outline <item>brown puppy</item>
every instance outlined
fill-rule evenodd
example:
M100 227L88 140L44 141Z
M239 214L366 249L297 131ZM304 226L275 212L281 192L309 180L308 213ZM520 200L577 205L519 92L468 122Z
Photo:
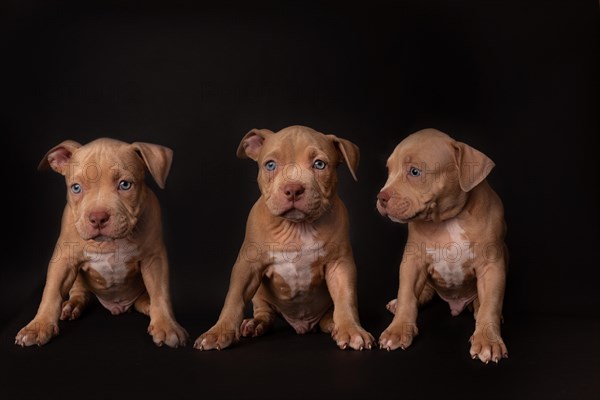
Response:
M397 146L387 162L389 177L378 196L377 207L380 213L396 222L408 223L408 238L400 268L400 284L397 299L388 303L388 309L395 314L393 321L380 337L380 347L390 350L409 347L418 332L416 325L417 307L431 299L435 293L449 303L452 315L457 315L467 306L473 305L476 322L476 327L471 339L470 355L486 363L508 357L507 349L500 335L500 328L505 281L507 254L504 238L506 231L501 200L484 179L495 165L487 156L463 143L457 142L445 134L433 129L426 129L410 135Z
M156 195L144 184L144 170L146 166L159 186L163 188L171 165L172 151L166 147L147 143L127 143L103 138L84 145L71 141L65 141L49 151L40 164L40 169L49 167L65 176L67 187L67 203L63 215L60 235L48 268L47 278L40 306L34 319L17 334L15 343L22 346L43 345L58 333L58 319L77 319L94 294L102 305L116 315L127 311L131 306L151 319L148 330L156 344L174 347L185 344L188 334L174 319L169 293L167 256L162 237L160 210ZM68 293L69 299L63 302Z
M262 194L250 212L247 223L245 239L231 274L230 285L220 317L215 325L196 340L194 347L201 350L226 348L241 336L260 336L272 327L276 314L282 315L299 334L308 332L319 326L322 331L330 333L340 348L371 349L374 338L360 326L357 309L356 288L356 270L350 245L347 211L336 193L336 166L345 160L354 177L359 157L358 148L350 142L332 135L325 135L306 127L292 125L276 134L266 129L250 131L243 139L237 151L238 157L256 160L259 166L258 183ZM243 307L251 298L254 306L254 318L243 320Z

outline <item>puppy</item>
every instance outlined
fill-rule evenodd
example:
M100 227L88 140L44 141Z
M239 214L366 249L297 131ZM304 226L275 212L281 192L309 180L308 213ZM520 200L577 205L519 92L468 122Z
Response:
M299 334L310 332L318 326L323 332L330 333L340 348L370 349L375 341L360 325L357 309L356 270L350 245L348 216L344 205L336 193L336 166L345 160L354 178L359 158L359 149L347 140L331 135L325 135L306 127L292 126L275 133L265 129L252 129L242 140L237 152L239 158L251 158L259 165L258 182L261 195L249 214L244 242L231 274L230 285L220 317L215 325L196 340L194 347L201 350L224 349L241 337L261 336L272 327L276 314L280 314ZM251 298L254 309L254 318L243 320L243 307Z
M410 135L397 146L387 162L389 176L377 199L378 212L395 222L408 223L408 237L400 269L400 283L397 299L390 302L387 307L395 315L392 322L379 338L380 347L390 350L409 347L418 332L416 324L417 307L429 301L436 293L449 304L452 315L459 315L467 305L473 307L477 326L471 338L470 353L473 359L477 358L486 363L508 357L507 349L500 335L500 328L508 254L504 241L506 231L501 200L485 180L494 165L493 161L472 147L454 140L447 135L434 129L426 129Z
M144 184L144 171L146 166L159 186L163 188L171 165L172 151L166 147L147 143L129 143L103 138L84 145L71 141L66 141L51 149L39 165L40 170L48 167L65 176L67 188L67 204L63 214L60 235L48 268L46 283L40 306L34 319L17 334L15 343L22 346L43 345L59 332L58 320L77 319L94 295L113 315L122 314L132 307L150 317L149 332L157 345L176 347L185 344L188 334L174 319L170 298L167 253L163 242L159 204L155 194ZM62 302L68 293L68 300Z

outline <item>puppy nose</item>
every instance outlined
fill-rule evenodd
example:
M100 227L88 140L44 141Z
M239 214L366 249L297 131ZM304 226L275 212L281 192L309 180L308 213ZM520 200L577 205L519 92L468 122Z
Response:
M304 193L305 189L301 184L294 183L292 184L288 184L283 187L283 191L288 201L295 201L299 199L303 193Z
M382 191L378 193L377 197L382 207L386 207L389 200L391 196L390 195L387 191Z
M94 211L89 214L88 218L91 225L95 228L100 228L104 227L107 223L110 217L110 215L105 211Z

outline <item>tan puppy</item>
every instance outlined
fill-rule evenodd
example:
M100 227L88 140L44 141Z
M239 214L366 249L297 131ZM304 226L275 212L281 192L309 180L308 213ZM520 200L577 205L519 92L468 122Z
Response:
M325 135L306 127L292 125L276 134L266 129L254 129L244 137L237 151L238 157L256 160L259 166L258 183L262 194L250 212L247 223L245 239L231 274L230 285L220 317L215 325L196 340L194 347L201 350L226 348L241 336L260 336L272 327L276 314L281 314L299 334L311 331L318 325L323 332L330 333L340 348L371 349L374 338L360 326L357 308L356 283L356 270L349 241L349 228L347 211L336 193L336 166L345 160L354 178L359 158L358 148L350 142L332 135ZM243 320L243 307L251 298L254 306L254 318Z
M475 332L471 338L470 355L486 363L508 357L507 349L500 335L501 314L505 283L507 252L504 242L505 228L502 202L485 179L495 165L487 156L463 143L457 142L445 134L433 129L426 129L410 135L398 145L387 162L389 177L378 196L377 207L380 213L396 222L408 223L408 238L400 268L400 283L397 300L388 303L388 309L395 314L393 321L380 337L380 347L390 350L409 347L418 332L416 325L417 307L431 299L435 293L449 303L452 315L457 315L468 305L473 305L476 322Z
M73 141L65 141L49 151L40 164L39 169L48 167L65 176L67 187L67 203L63 215L60 235L48 268L46 284L38 311L34 319L17 334L15 343L22 346L43 345L58 333L58 319L76 319L94 295L113 314L120 314L132 307L151 318L148 330L157 345L165 344L173 348L185 344L188 334L174 319L170 298L167 253L163 242L159 204L155 194L144 184L144 170L146 166L159 186L163 188L171 165L172 151L166 147L145 143L127 143L103 138L83 146ZM69 299L62 303L68 293Z

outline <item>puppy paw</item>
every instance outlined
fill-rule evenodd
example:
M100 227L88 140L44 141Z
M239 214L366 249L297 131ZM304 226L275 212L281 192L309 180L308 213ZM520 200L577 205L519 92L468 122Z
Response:
M372 335L357 324L350 324L346 325L343 325L339 327L335 326L331 334L338 347L343 350L349 347L355 350L361 351L364 349L372 349L375 343L375 339Z
M59 331L58 325L53 322L34 319L17 333L15 340L15 344L23 347L35 345L41 346L49 342L53 336L58 335Z
M500 335L500 330L498 325L493 323L487 324L479 324L470 339L471 344L470 353L472 359L478 359L486 364L487 364L491 361L497 363L503 358L508 358L508 353L507 348Z
M83 301L76 298L72 298L64 302L63 302L61 315L59 320L73 320L77 319L80 315L85 306L85 304Z
M386 309L393 314L395 314L396 310L397 303L397 299L392 299L394 300L389 301L386 306Z
M212 349L220 350L224 349L239 340L240 334L235 325L218 323L208 331L197 338L194 344L194 348L200 350L214 350Z
M152 320L148 328L148 332L152 337L155 344L160 347L166 344L168 347L175 348L181 346L185 346L189 336L186 330L180 326L177 322L172 319L165 318L163 319Z
M404 350L412 344L414 337L418 335L418 329L415 323L405 322L407 323L393 323L380 335L379 342L379 347L390 351L400 348Z
M242 337L257 337L262 335L266 333L272 327L272 322L263 319L257 318L250 319L244 319L240 327L240 333Z

